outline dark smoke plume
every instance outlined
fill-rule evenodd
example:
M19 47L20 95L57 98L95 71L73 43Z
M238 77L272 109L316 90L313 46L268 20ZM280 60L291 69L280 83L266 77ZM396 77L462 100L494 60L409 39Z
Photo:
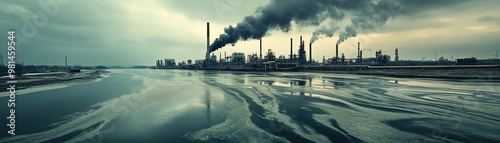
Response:
M214 51L229 44L233 45L242 40L245 41L251 39L259 39L266 35L269 30L280 30L284 32L289 32L293 21L300 26L317 26L326 20L341 21L350 16L351 23L346 26L339 34L339 44L351 37L355 37L359 30L370 31L384 25L392 17L398 14L406 14L417 11L419 9L424 9L429 8L436 4L434 0L422 0L417 2L410 0L272 0L269 4L259 9L255 15L245 17L242 21L235 26L231 26L224 28L224 33L219 36L211 45L210 52ZM327 25L316 30L311 41L313 42L317 39L319 35L324 34L329 37L338 30L337 25ZM439 2L440 5L447 5L466 0L440 0L445 2ZM404 7L408 11L402 11Z
M378 28L386 24L387 21L396 14L400 12L402 8L400 1L392 0L383 0L376 3L369 3L361 10L356 12L354 16L350 18L351 24L345 27L344 31L340 33L339 38L336 45L338 45L346 40L351 37L356 37L358 33L356 29L362 29L367 31Z
M351 37L355 37L357 36L357 32L354 26L353 25L349 25L345 27L345 31L341 31L339 35L339 39L336 44L337 45L339 45L346 40Z
M313 32L313 34L310 40L310 43L313 43L320 38L321 35L324 35L328 37L329 38L333 37L335 32L340 29L334 22L330 22L326 25L324 25L319 28Z

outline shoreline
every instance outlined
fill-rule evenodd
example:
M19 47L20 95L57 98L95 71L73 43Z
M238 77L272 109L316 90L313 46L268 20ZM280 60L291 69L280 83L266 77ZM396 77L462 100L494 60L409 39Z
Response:
M83 71L79 73L54 72L52 73L27 73L19 76L19 75L15 77L16 82L16 90L22 90L29 89L35 87L44 87L58 84L62 86L66 84L73 83L83 83L102 78L106 75L110 73L109 71ZM9 80L5 80L5 82L1 83L0 86L1 89L6 89L11 85L7 81ZM0 93L9 92L6 90L2 90ZM7 77L2 77L2 79L7 79Z

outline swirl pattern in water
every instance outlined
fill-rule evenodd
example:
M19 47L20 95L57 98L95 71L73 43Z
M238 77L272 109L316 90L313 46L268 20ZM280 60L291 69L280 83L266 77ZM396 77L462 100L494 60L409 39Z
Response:
M97 82L74 85L68 87L24 94L19 96L19 100L25 100L25 106L19 102L19 116L30 118L18 120L19 135L0 138L2 142L176 142L355 142L500 142L500 114L500 94L498 90L500 82L487 80L462 80L456 81L432 79L395 78L372 76L365 76L342 74L310 73L294 72L290 73L280 72L267 73L169 70L112 70L112 75ZM41 100L48 106L27 105ZM42 115L38 111L48 111Z

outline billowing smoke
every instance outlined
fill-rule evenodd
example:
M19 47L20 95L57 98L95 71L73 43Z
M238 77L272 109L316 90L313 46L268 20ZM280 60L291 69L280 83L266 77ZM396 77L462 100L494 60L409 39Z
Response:
M259 9L255 15L245 17L242 21L235 26L230 26L225 28L223 33L211 44L210 53L229 44L233 45L242 40L245 41L251 39L259 39L266 35L269 30L280 30L284 32L290 31L292 27L292 22L294 22L299 26L318 26L326 20L337 21L343 21L347 14L350 18L351 22L339 34L339 39L338 44L346 40L351 37L355 37L359 30L369 31L384 25L393 16L400 13L404 3L410 6L416 5L423 7L426 5L419 3L414 3L410 0L272 0L269 4ZM311 42L317 40L319 35L324 34L330 38L339 29L337 25L329 24L314 31ZM432 5L433 1L427 0L421 0L428 5Z
M357 32L354 26L353 25L349 25L345 27L345 31L341 31L339 35L339 39L336 44L339 45L346 40L351 37L355 37L357 36Z
M357 12L351 19L351 24L345 27L344 31L340 32L339 36L339 40L337 41L337 45L352 37L356 37L358 33L356 29L359 28L367 31L378 28L386 24L387 21L398 12L400 12L401 8L399 1L393 0L383 0L376 3L373 2L368 4L365 8Z
M326 25L324 25L319 28L313 32L313 34L311 38L310 43L313 43L320 38L321 35L324 35L329 38L333 37L335 32L340 29L334 22L330 22Z

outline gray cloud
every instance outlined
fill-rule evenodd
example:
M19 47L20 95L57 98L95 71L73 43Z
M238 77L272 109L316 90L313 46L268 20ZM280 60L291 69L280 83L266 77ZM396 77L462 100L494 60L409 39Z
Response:
M171 9L185 15L191 19L205 21L216 22L221 24L234 23L236 19L241 19L241 15L248 15L253 13L256 11L256 7L266 4L269 0L254 0L250 1L240 0L203 0L199 1L185 0L168 0L162 2L167 9Z
M454 6L465 3L470 2L476 2L472 0L396 0L397 3L400 3L400 6L402 6L400 10L400 14L407 15L412 15L422 13L428 11L443 9L447 9ZM460 9L452 9L455 10L462 10Z
M254 15L245 17L243 21L239 22L235 27L231 25L225 28L223 33L212 43L210 52L214 51L228 44L234 44L241 40L245 41L249 39L257 39L261 38L267 34L269 30L280 30L284 32L290 31L292 22L295 22L302 26L306 26L311 25L316 26L329 18L335 20L343 20L344 13L348 12L352 15L350 24L340 33L337 45L349 38L357 35L357 29L362 29L368 31L385 25L388 20L396 15L414 13L417 9L424 10L440 6L458 4L467 0L443 0L438 2L427 0L417 2L410 0L381 0L377 1L365 0L354 1L334 0L317 0L309 1L295 0L291 1L281 0L272 0L271 3L263 7ZM313 37L310 41L314 42L319 33L333 33L338 29L330 25L330 28L319 29L313 33ZM326 29L332 31L324 31Z
M500 26L500 16L484 16L479 18L478 17L477 21L482 22L488 23L492 23L499 24Z
M220 35L213 43L211 46L211 51L214 51L228 44L234 44L240 40L257 39L261 38L267 34L268 30L276 29L285 32L291 31L291 26L293 21L303 25L318 25L327 18L325 15L332 11L336 11L338 9L332 10L337 6L344 6L343 9L349 9L360 8L363 4L363 2L353 1L321 0L311 1L295 0L291 1L281 0L272 0L271 3L259 9L256 15L249 16L245 17L243 21L234 26L230 25L224 29L225 33ZM334 16L330 16L334 18L336 17L340 18L336 12ZM365 0L364 2L369 2Z
M63 64L64 56L68 56L73 64L92 65L98 64L111 65L128 65L153 64L156 59L163 58L190 59L203 56L205 51L205 21L210 21L217 24L237 24L224 29L228 43L234 43L240 40L258 39L264 36L269 36L271 32L292 31L291 35L299 35L305 32L310 32L318 38L324 35L325 37L340 36L344 33L346 38L365 33L377 33L400 32L423 29L437 29L454 26L458 23L431 21L438 18L457 17L454 13L465 11L460 17L474 17L470 21L484 23L499 23L498 17L490 13L481 13L482 9L493 12L497 9L500 1L492 0L479 1L461 0L378 0L377 4L370 0L264 0L250 1L228 0L175 0L134 2L136 1L108 1L90 0L84 1L70 0L67 4L59 6L59 12L54 16L49 16L47 24L43 26L36 26L37 34L30 38L26 38L29 42L23 43L19 38L18 60L23 61L27 64ZM44 11L37 1L23 0L0 1L0 26L5 30L13 28L18 31L19 37L23 37L22 32L25 22L21 19L26 18L33 23L32 17L39 11ZM485 40L480 36L458 38L469 38L479 44L474 47L494 49L493 45L500 45L493 40ZM461 39L457 39L456 48L470 48ZM294 31L292 28L311 27L309 31ZM289 47L275 44L271 41L264 41L269 43L270 47ZM434 43L432 47L445 47L454 48L444 44ZM421 50L419 46L413 46L415 51ZM408 45L419 45L408 40ZM5 55L6 51L3 47L0 51ZM225 8L219 13L216 8ZM492 26L490 31L494 31L496 27ZM488 35L498 37L496 33ZM322 47L318 41L318 50ZM179 14L181 18L175 19ZM244 36L232 36L235 34ZM385 45L376 45L380 47Z
M382 28L382 30L376 32L378 33L382 33L399 32L408 32L416 30L427 29L439 28L443 28L451 25L448 23L441 22L427 21L422 20L418 21L410 21L412 22L402 21L394 22L389 24L385 27Z
M18 1L0 1L3 6L15 6L13 10L9 9L0 10L0 18L9 20L0 21L0 27L8 27L8 29L16 29L18 36L18 52L17 59L28 64L35 64L39 62L42 64L61 64L61 59L65 56L71 57L73 64L123 64L130 65L143 64L166 55L174 57L174 51L181 47L185 50L194 49L203 45L203 41L185 41L178 38L183 33L178 33L169 38L159 34L161 30L147 25L161 19L148 19L141 17L131 17L130 9L134 7L127 7L126 2L104 1L82 1L70 0L66 5L59 5L58 11L54 17L49 16L46 25L37 26L33 22L33 17L38 11L47 14L39 3L26 0ZM26 37L23 33L26 23L23 19L24 17L37 30L33 37ZM155 51L170 51L163 54ZM130 23L131 19L139 19L133 23ZM1 49L0 52L5 53L5 49ZM173 23L166 20L165 23ZM143 54L136 54L136 53L146 52ZM30 28L28 33L32 33ZM27 40L21 40L22 37ZM76 62L75 59L81 59ZM91 4L93 6L85 6Z

